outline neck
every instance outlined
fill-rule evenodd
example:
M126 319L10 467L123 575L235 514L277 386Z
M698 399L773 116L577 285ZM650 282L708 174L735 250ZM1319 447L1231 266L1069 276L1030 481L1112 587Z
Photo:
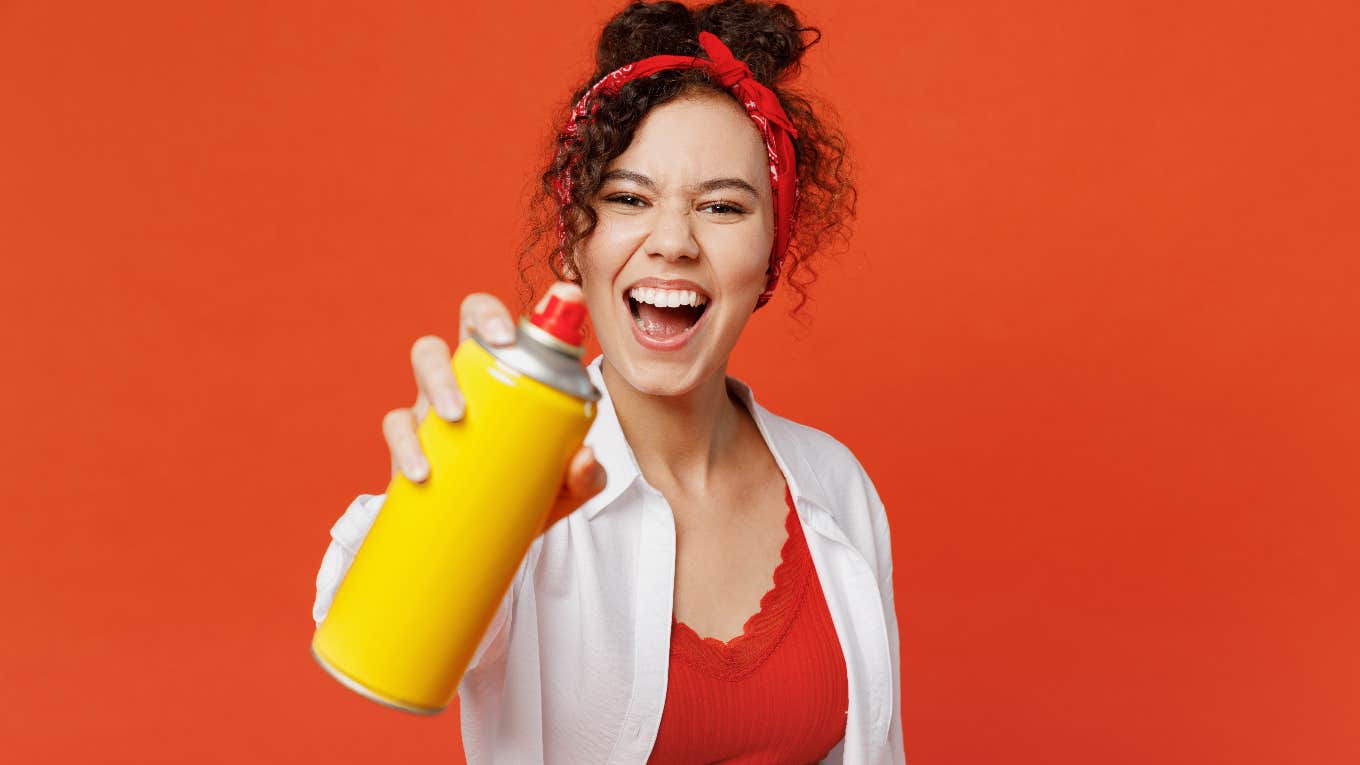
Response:
M622 430L645 478L658 490L696 496L706 495L714 480L716 468L735 445L743 412L741 405L729 396L726 385L725 364L693 390L679 396L657 396L637 390L611 365L607 357L602 361L601 372Z

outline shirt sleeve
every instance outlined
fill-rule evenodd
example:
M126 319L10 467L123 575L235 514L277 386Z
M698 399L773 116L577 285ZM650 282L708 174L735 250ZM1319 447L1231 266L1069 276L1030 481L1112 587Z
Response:
M360 494L330 529L331 541L324 555L316 579L316 595L313 607L313 618L317 628L323 622L332 604L335 594L374 522L385 500L385 494L374 495ZM508 636L512 597L516 588L512 584L504 595L466 670L471 671L488 654L495 655L501 651Z
M316 579L316 596L313 608L313 618L318 628L324 620L332 604L335 593L353 561L356 554L372 525L385 499L385 494L376 495L360 494L350 505L330 530L331 541L324 555Z
M898 622L895 607L893 563L891 548L891 536L885 508L872 482L866 472L864 479L875 531L877 547L877 567L879 589L882 596L892 668L893 709L889 732L889 753L891 763L905 763L901 710L900 650Z

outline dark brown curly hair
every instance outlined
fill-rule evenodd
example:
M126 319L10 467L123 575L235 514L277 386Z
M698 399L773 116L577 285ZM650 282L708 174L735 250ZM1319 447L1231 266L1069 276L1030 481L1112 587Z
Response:
M724 0L692 9L679 2L633 2L607 22L597 45L595 72L576 89L554 124L564 125L572 107L596 81L621 66L657 54L704 56L697 37L702 30L716 35L751 69L753 76L776 94L800 135L794 139L800 200L795 230L780 275L799 296L791 314L798 317L808 299L807 289L818 277L811 261L831 240L847 243L857 200L846 143L829 106L785 85L799 70L804 52L821 38L819 29L803 26L794 10L782 3ZM531 199L531 226L520 251L521 303L527 305L535 291L535 275L545 259L554 278L577 281L579 272L570 258L577 244L593 232L599 217L590 202L598 190L607 164L627 149L641 120L650 109L696 91L710 91L736 98L701 69L667 70L627 83L614 96L602 96L593 118L582 123L574 140L558 132L551 145L552 156ZM560 204L552 181L570 165L571 200ZM556 241L558 214L568 222L565 242ZM548 237L553 245L544 255L539 246Z

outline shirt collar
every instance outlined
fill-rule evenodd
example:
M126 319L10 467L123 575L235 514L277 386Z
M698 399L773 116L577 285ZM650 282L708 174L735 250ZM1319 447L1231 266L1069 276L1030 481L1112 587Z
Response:
M632 449L625 438L601 371L603 356L598 354L585 369L602 397L597 403L597 414L585 441L608 474L606 488L586 502L581 508L590 520L607 508L642 476ZM729 375L726 379L727 386L743 403L751 414L767 446L784 476L796 506L810 502L824 509L830 509L825 498L825 491L810 461L798 442L799 428L767 410L756 401L749 385Z

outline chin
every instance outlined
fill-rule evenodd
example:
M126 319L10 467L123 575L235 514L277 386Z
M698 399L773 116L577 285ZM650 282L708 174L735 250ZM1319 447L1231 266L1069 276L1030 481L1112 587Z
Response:
M632 389L649 396L664 397L684 396L699 388L707 375L700 359L661 358L655 359L640 358L648 353L644 348L629 348L605 349L605 359ZM624 344L633 342L631 338L624 338Z

